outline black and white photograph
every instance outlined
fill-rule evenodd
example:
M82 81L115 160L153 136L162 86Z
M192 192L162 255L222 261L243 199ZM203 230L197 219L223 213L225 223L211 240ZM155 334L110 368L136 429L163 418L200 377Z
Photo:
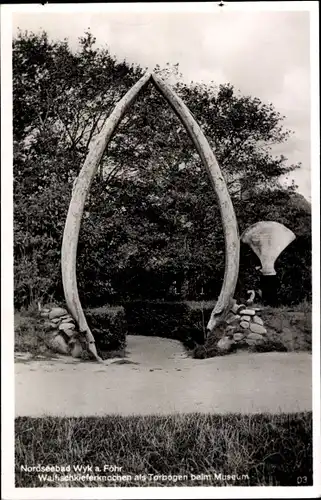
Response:
M1 5L2 210L2 315L3 459L4 499L149 498L312 498L320 495L320 237L319 218L320 190L318 2L201 2Z

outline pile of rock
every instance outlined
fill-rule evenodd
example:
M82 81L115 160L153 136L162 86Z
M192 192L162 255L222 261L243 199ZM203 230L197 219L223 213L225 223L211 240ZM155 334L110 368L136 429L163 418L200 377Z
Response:
M55 307L45 306L40 309L40 316L45 319L44 325L45 335L45 343L50 349L59 354L70 355L75 358L81 358L85 348L82 345L79 332L76 329L75 322L67 310L61 307Z
M244 305L235 303L225 321L226 325L224 336L218 341L217 346L219 350L228 352L233 349L249 346L263 345L267 341L267 331L264 325L263 321L259 315L261 309L255 307L251 308Z

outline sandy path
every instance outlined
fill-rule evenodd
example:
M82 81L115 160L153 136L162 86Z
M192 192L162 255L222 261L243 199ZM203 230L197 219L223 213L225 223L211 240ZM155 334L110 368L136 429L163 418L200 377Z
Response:
M256 354L242 353L206 360L195 360L188 358L179 342L158 338L138 337L128 336L128 354L126 358L131 364L120 364L118 359L109 360L103 364L86 363L68 359L27 361L17 360L15 367L16 403L16 416L35 416L52 415L81 416L113 414L166 414L174 412L214 412L218 413L235 412L253 413L262 412L293 412L312 409L311 373L312 356L308 353L280 353Z

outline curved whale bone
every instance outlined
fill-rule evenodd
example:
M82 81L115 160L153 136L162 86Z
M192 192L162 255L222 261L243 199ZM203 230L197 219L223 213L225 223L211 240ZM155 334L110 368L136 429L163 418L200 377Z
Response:
M79 328L80 332L84 333L87 343L88 350L98 362L102 360L97 353L94 338L90 330L81 305L78 292L76 272L76 262L78 241L81 222L86 198L88 194L92 180L97 170L104 152L117 127L139 93L146 85L150 78L150 74L146 73L126 94L118 103L109 117L99 135L91 141L89 148L89 152L77 179L73 187L73 191L65 225L61 253L61 265L63 286L67 307L70 313L77 323Z
M85 201L89 191L91 183L106 148L120 122L142 89L151 81L177 114L194 144L209 175L213 187L218 199L223 225L225 241L225 271L223 283L220 295L209 320L207 327L210 333L226 316L233 302L232 298L234 293L238 275L240 246L237 223L233 206L222 174L216 159L200 127L186 106L170 87L157 76L147 73L132 87L116 106L97 138L92 140L86 160L74 185L63 236L61 263L63 284L66 302L69 311L79 326L79 330L85 334L88 350L97 361L101 361L97 353L94 339L87 322L79 298L76 273L76 264L77 250L80 227Z
M181 121L194 144L196 149L209 176L213 188L216 194L218 201L222 220L225 242L225 271L222 289L207 326L207 330L211 333L215 328L219 324L225 319L233 303L233 297L238 277L240 246L237 222L232 202L224 179L216 158L203 132L188 108L172 89L156 75L152 74L151 79L153 83L170 105Z

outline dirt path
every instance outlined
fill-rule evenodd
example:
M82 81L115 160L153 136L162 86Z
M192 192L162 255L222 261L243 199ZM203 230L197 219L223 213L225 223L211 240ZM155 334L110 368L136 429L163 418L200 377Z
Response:
M175 412L214 412L218 413L235 412L249 413L266 412L294 412L312 409L311 370L312 356L308 353L280 353L256 354L242 353L206 360L196 360L186 357L184 350L179 342L165 339L134 336L129 336L126 363L118 359L108 360L104 364L88 363L67 359L26 361L24 356L18 356L15 367L16 405L16 416L42 416L46 415L67 416L83 416L113 414L118 413L123 415L138 414L167 414Z

